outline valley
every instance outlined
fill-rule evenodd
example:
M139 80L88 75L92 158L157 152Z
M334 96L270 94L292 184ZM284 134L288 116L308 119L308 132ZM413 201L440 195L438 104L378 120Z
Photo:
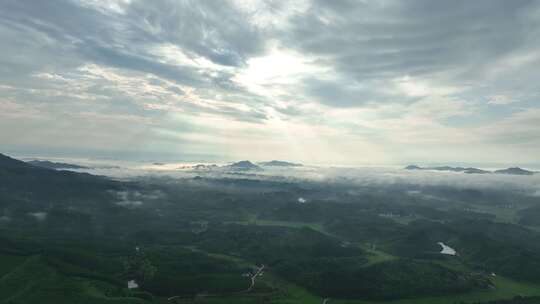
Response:
M198 172L196 177L144 176L120 180L86 174L42 168L4 157L0 165L2 217L10 219L0 222L0 293L4 296L0 303L68 303L356 303L486 303L490 301L540 297L540 234L535 226L521 224L528 208L535 208L538 198L517 189L467 188L434 185L402 184L361 185L351 181L317 181L308 179L275 177L244 170L215 176L212 171Z

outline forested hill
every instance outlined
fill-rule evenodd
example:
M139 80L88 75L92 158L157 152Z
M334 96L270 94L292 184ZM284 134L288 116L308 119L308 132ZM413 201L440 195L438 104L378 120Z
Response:
M81 173L65 171L59 171L38 167L9 157L0 153L0 200L3 206L9 207L19 204L34 204L47 201L48 204L70 200L76 200L79 198L86 200L100 195L109 190L119 189L122 184L104 177Z

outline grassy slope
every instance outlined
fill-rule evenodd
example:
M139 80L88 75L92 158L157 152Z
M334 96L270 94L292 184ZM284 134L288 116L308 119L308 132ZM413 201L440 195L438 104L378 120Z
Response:
M8 303L18 303L69 304L76 303L80 304L123 303L143 304L148 302L135 298L112 298L106 297L102 291L95 286L101 285L102 287L104 283L75 277L67 277L60 274L53 268L46 264L40 256L33 256L28 258L23 262L12 267L11 271L5 273L0 279L0 294L2 295L1 304ZM2 265L11 260L19 260L20 258L2 256Z
M516 296L536 296L540 295L540 286L532 284L518 282L501 277L497 277L493 279L496 289L494 290L478 291L459 295L432 297L420 298L383 302L355 301L342 301L338 300L332 301L332 303L351 304L370 304L374 303L399 304L451 304L462 301L469 302L479 302L503 299L510 299Z
M459 301L474 302L489 301L503 299L510 299L516 296L540 296L540 285L519 282L499 276L493 278L493 282L496 288L494 290L478 291L458 295L418 298L393 301L380 301L376 302L362 301L337 300L333 299L330 303L355 304L381 304L385 303L392 304L452 304ZM287 296L275 299L271 303L287 304L300 303L322 303L323 299L310 293L297 285L282 281L283 287L286 290ZM394 259L396 257L378 250L367 250L368 253L369 265ZM256 221L255 225L262 225L290 227L306 227L305 223L286 222L276 221ZM451 268L462 267L464 265L445 265Z
M135 298L112 298L105 295L102 288L105 283L76 277L69 277L61 275L37 256L27 258L18 256L0 255L0 293L4 297L0 300L0 304L10 303L9 299L14 303L53 303L57 304L68 303L94 304L107 303L149 303ZM540 296L540 286L531 284L517 282L498 276L493 279L496 289L449 296L430 297L384 302L350 301L333 299L328 303L355 304L415 304L432 303L449 304L461 301L474 302L507 299L517 296ZM303 288L285 281L267 272L259 281L279 288L279 292L267 297L269 303L282 304L307 303L322 303L323 299L310 293ZM213 303L217 304L226 303L261 303L260 295L252 294L252 295L218 298L205 298L203 303ZM188 248L194 251L202 252L213 257L235 262L242 266L253 265L248 261L227 255L210 253L194 248ZM372 264L393 259L394 257L381 251L368 250L369 263ZM257 225L269 224L273 226L280 226L284 223L275 221L271 223L258 222ZM285 227L303 226L303 223L287 223ZM165 303L166 299L156 299L155 303ZM454 267L461 267L461 265L454 265ZM42 300L47 298L47 302Z
M540 286L531 284L517 282L502 277L498 277L493 280L497 289L493 290L473 292L459 295L407 299L394 301L372 301L342 300L332 299L327 303L350 304L453 304L461 301L470 302L480 302L504 299L510 299L516 296L540 296ZM294 284L286 283L286 296L281 298L277 298L271 301L271 303L280 304L318 304L322 303L323 299L310 293L304 289Z
M304 228L306 227L327 235L334 236L325 230L322 224L318 223L294 222L286 221L264 220L256 219L258 218L254 217L248 221L231 221L226 223L235 224L245 225L268 226L273 226L289 228Z
M5 275L9 273L14 269L24 262L27 258L24 256L19 256L0 254L0 279Z

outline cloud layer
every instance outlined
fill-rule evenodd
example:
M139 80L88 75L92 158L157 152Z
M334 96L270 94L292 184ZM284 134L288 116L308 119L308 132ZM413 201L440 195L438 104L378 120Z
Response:
M258 159L281 158L312 163L351 164L460 161L465 162L535 163L540 149L540 74L540 4L536 1L389 1L309 0L302 1L242 0L220 1L157 0L153 1L131 0L97 1L93 0L65 0L49 1L7 0L0 3L0 100L0 140L9 152L34 153L106 151L111 155L205 155L226 160L244 158Z

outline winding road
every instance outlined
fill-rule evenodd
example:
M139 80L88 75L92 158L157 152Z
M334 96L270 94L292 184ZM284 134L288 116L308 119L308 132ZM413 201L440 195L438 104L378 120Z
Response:
M257 269L254 274L250 277L251 283L249 287L245 290L237 292L234 292L226 294L199 294L199 296L210 297L215 297L231 295L245 293L249 293L253 288L256 282L256 278L260 275L259 274L264 270L265 266L264 264L257 268ZM175 299L181 298L184 296L172 296L174 297L170 297L166 300L171 301ZM327 304L324 301L323 304Z
M265 266L263 265L261 265L254 274L255 275L251 276L251 284L248 289L243 292L247 292L246 293L251 291L255 284L257 276L264 270Z

